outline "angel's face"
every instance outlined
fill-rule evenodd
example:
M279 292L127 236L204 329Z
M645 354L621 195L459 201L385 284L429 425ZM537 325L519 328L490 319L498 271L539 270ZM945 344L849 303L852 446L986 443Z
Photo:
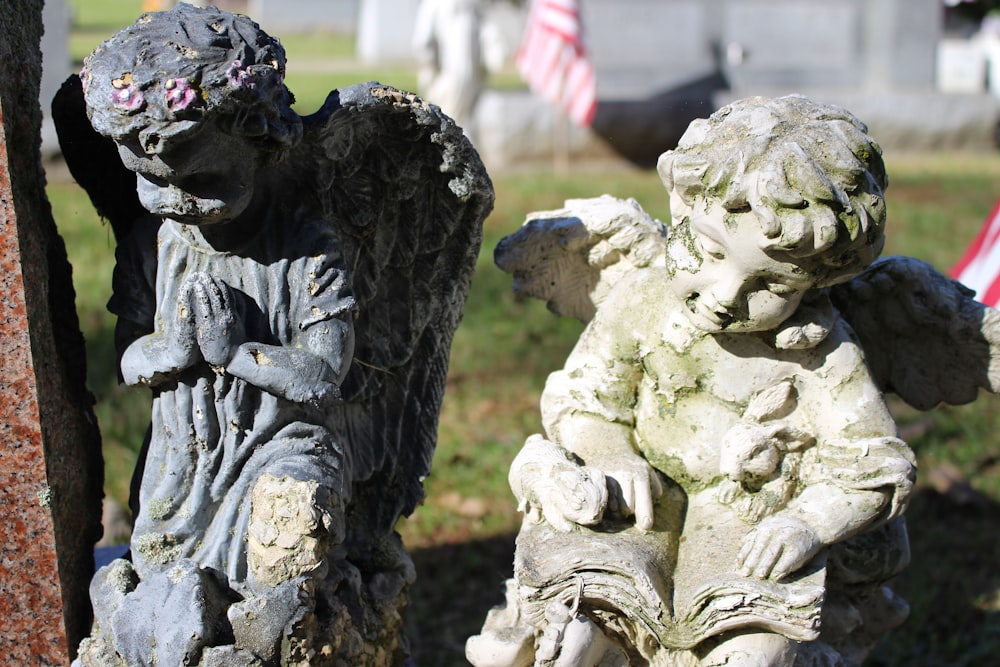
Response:
M709 202L696 205L684 216L689 222L690 239L686 239L694 253L693 264L683 268L674 263L670 284L672 292L683 302L688 319L699 329L708 333L766 331L777 328L796 311L805 293L814 287L814 280L803 267L774 257L764 249L764 239L759 223L752 212L730 213L720 205Z
M259 160L257 151L246 139L219 130L210 125L192 136L160 141L153 149L144 149L137 140L122 140L117 145L123 164L137 175L137 190L141 204L152 213L186 224L205 225L232 220L245 211L253 196L253 186Z

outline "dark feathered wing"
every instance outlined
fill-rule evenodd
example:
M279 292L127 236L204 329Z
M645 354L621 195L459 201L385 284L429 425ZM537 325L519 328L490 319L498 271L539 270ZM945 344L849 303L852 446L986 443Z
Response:
M831 288L831 298L859 337L874 378L882 390L895 392L910 405L925 411L941 403L956 405L974 401L980 388L995 392L1000 391L1000 313L974 300L972 290L939 273L927 263L909 257L889 257L879 261L850 282Z
M319 204L334 224L341 240L358 306L355 359L343 388L344 405L331 414L330 425L349 449L351 468L355 479L353 508L365 515L348 522L375 530L389 529L401 514L409 514L423 497L422 480L430 471L452 337L460 319L481 241L482 223L493 206L493 187L476 152L457 126L436 108L414 96L370 82L333 92L320 112L306 118L301 154L290 159L292 169L317 176Z
M139 201L136 189L136 176L123 165L114 142L95 131L88 120L81 79L74 73L64 83L52 101L52 117L64 159L74 179L86 191L99 215L111 224L117 242L126 237L136 219L149 215Z

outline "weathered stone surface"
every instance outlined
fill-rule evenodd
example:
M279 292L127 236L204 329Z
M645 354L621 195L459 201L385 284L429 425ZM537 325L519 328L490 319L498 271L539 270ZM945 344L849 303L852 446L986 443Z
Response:
M547 300L551 309L589 322L562 370L550 374L540 403L544 435L530 436L512 466L509 482L526 517L518 536L513 581L508 583L506 604L488 616L484 632L467 643L467 658L478 667L652 665L858 665L884 634L904 621L909 607L885 585L910 559L903 513L915 483L915 457L898 435L882 393L891 391L917 409L973 401L980 389L1000 391L1000 373L994 360L1000 343L1000 313L974 301L969 290L910 257L876 260L884 242L886 174L880 151L863 123L844 109L794 97L742 99L690 126L675 149L662 154L657 168L670 196L671 227L650 220L633 201L571 200L562 211L532 214L524 227L497 246L497 264L515 276L515 290Z
M332 91L322 111L304 119L292 110L281 44L246 17L180 3L172 11L147 14L97 48L57 97L59 133L66 146L93 146L95 151L65 153L73 174L87 173L102 142L112 157L99 180L79 179L102 211L104 201L137 201L147 210L109 206L107 215L119 242L110 308L116 315L122 381L154 390L150 427L133 502L135 521L130 554L134 577L114 563L94 578L95 623L77 664L150 664L389 667L406 659L400 614L414 569L394 529L399 517L417 507L433 450L450 342L461 314L493 189L472 145L450 118L415 96L372 82Z
M113 613L112 644L128 665L189 665L198 664L204 648L215 643L225 643L227 630L225 604L231 600L223 582L211 572L200 568L194 561L182 559L167 570L138 583L134 590L123 596L121 606ZM175 608L187 608L188 614L182 616L170 613ZM156 613L162 610L165 618Z
M4 30L0 31L0 298L0 498L0 613L5 627L0 636L0 653L9 664L65 664L89 626L88 582L93 570L93 544L100 536L101 459L97 432L84 382L85 356L75 312L70 270L46 200L40 157L40 109L38 103L40 69L41 1L19 0L4 6Z

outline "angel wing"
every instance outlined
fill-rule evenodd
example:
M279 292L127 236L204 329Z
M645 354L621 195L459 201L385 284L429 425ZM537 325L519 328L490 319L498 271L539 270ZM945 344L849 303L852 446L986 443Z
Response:
M333 91L320 111L303 119L304 139L280 166L291 184L332 222L340 241L360 314L355 324L355 358L341 391L345 402L329 414L328 427L347 448L354 480L353 511L365 514L347 523L367 531L389 531L401 514L409 514L423 497L422 480L429 474L452 337L460 319L481 241L482 223L493 206L493 187L477 153L458 127L436 107L390 87L371 82ZM67 163L103 218L111 222L117 240L125 237L137 219L147 214L136 196L135 176L122 165L113 142L94 131L88 122L79 77L72 75L52 105Z
M980 388L1000 392L1000 312L975 301L972 290L939 273L928 264L914 258L894 256L879 260L863 273L847 283L830 288L831 299L858 335L875 381L884 391L892 391L915 408L927 410L943 402L956 405L974 401Z
M452 337L460 319L481 240L482 223L493 206L493 187L477 153L458 127L434 105L392 88L372 82L333 91L320 111L304 119L305 134L300 154L291 158L290 166L297 171L317 174L316 201L337 228L358 306L355 360L342 388L344 403L330 414L329 425L351 449L351 467L355 478L352 506L365 515L347 523L363 530L390 530L401 514L409 514L423 498L422 481L430 471Z
M501 269L513 275L515 293L545 300L549 309L557 315L574 317L588 323L613 285L631 270L664 262L667 226L647 214L634 199L624 200L604 195L597 198L567 200L563 209L529 214L525 223L517 232L504 238L495 249L495 261Z
M136 189L136 176L123 165L114 142L101 135L93 128L88 120L81 79L75 74L68 77L57 92L51 106L52 118L64 159L74 179L86 191L99 215L111 225L116 241L120 241L127 236L136 220L149 214L140 203Z
M974 400L979 389L1000 392L1000 313L974 300L972 291L921 261L904 257L891 257L880 260L852 280L829 289L831 299L859 337L875 382L884 391L892 391L917 409L927 410L941 403L960 404ZM667 226L649 217L634 200L619 200L606 195L595 199L568 200L562 210L530 214L520 230L502 240L494 254L501 269L513 274L515 293L545 299L554 313L589 321L612 285L630 269L665 261Z

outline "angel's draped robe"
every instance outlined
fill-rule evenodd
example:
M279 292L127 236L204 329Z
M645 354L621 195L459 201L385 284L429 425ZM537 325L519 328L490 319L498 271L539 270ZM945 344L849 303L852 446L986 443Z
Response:
M334 441L321 406L292 402L224 372L217 372L202 360L154 389L151 425L141 477L132 543L132 559L141 578L185 557L225 574L234 590L241 591L247 582L246 542L253 485L263 474L319 482L344 504L344 445ZM312 327L323 326L334 317L351 323L355 307L340 247L328 223L295 214L277 224L266 225L240 247L224 253L206 247L199 234L173 221L145 221L119 246L109 309L119 318L119 329L139 333L165 332L176 320L180 289L188 276L201 271L220 278L232 288L248 341L294 347ZM351 359L325 359L336 370L342 369Z

